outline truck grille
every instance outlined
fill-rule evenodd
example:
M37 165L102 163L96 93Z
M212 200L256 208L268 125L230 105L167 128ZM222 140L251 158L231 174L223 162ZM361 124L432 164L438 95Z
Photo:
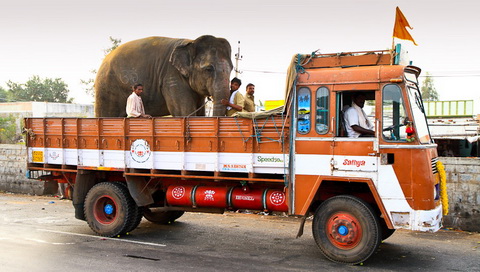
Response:
M431 163L432 170L433 174L439 173L438 172L437 165L438 157L434 158L432 158Z

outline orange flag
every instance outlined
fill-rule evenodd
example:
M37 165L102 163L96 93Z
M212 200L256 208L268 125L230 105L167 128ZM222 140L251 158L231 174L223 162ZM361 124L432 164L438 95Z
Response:
M416 43L406 28L407 27L411 29L413 29L409 24L407 20L399 8L400 7L396 7L396 16L393 34L393 37L400 38L398 39L408 40L412 41L415 45L417 45Z

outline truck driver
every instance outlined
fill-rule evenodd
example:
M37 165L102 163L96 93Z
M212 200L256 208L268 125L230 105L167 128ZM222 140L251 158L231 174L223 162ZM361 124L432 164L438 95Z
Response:
M375 135L374 128L373 124L371 123L363 109L365 103L366 97L364 93L354 93L352 99L352 103L350 107L345 110L344 115L345 128L347 132L348 137L354 138L363 137L371 137Z

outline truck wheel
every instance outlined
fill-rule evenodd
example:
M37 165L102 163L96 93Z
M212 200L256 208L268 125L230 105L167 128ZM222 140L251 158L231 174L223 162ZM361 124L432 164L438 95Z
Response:
M102 236L113 237L125 233L128 229L132 227L136 214L136 206L134 201L129 194L125 186L117 183L109 182L103 182L97 184L90 189L85 200L85 216L90 227L93 231Z
M143 217L144 209L143 207L140 207L136 205L136 202L134 205L136 209L137 210L134 209L135 216L134 214L133 218L132 225L127 228L125 232L126 233L130 232L137 228L139 224L140 224ZM118 182L115 184L119 184L123 186L130 197L130 193L129 193L127 184L123 182ZM131 199L135 202L133 199L133 198Z
M335 262L350 264L357 264L362 262L369 258L377 249L381 241L381 229L379 221L371 207L364 201L356 197L345 195L331 198L322 203L316 210L312 226L314 239L324 255L328 259Z
M144 209L143 207L139 207L135 205L135 206L137 209L136 213L134 217L134 221L133 219L132 224L126 231L126 232L130 232L137 228L139 224L140 224L142 219L144 215Z
M153 223L160 224L169 224L173 223L173 222L184 214L184 211L153 211L148 208L144 208L144 217L149 221Z

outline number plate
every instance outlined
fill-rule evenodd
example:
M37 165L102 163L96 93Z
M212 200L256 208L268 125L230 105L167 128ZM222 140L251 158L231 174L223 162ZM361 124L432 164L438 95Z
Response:
M32 162L36 162L41 163L44 161L44 152L42 151L32 151Z

